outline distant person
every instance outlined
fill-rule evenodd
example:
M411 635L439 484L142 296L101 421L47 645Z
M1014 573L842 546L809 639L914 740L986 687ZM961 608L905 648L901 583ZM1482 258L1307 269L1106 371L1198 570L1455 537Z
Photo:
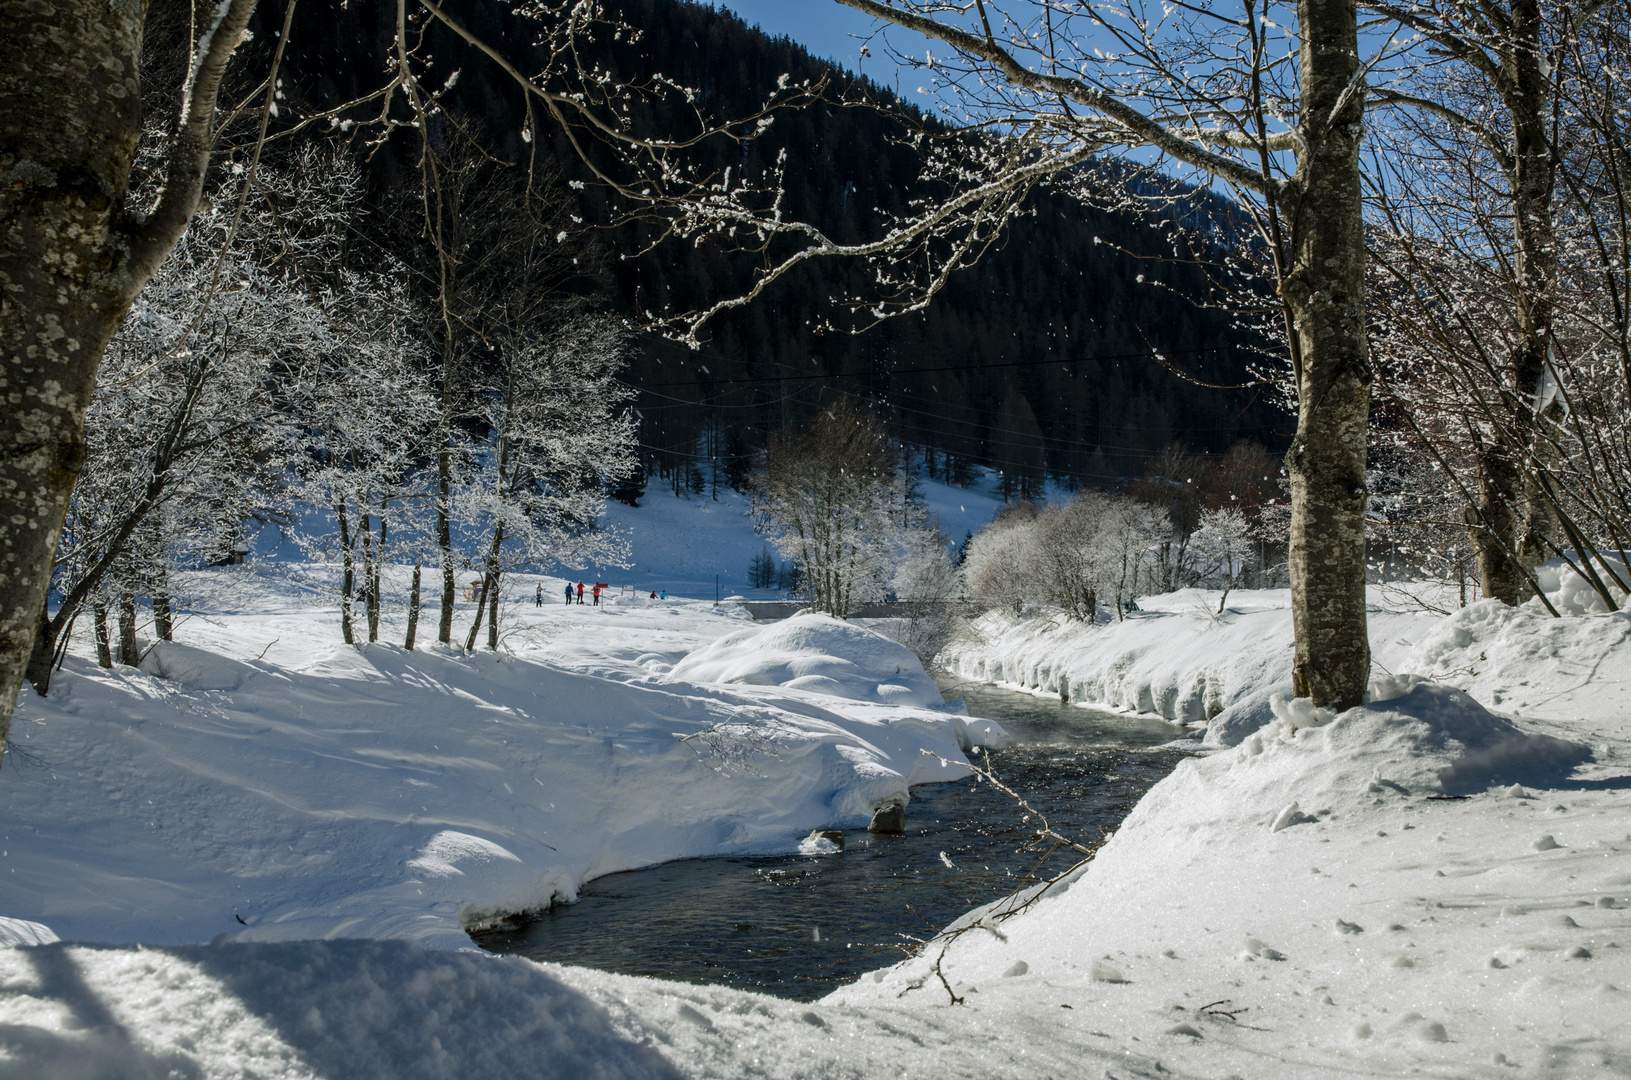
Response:
M593 606L599 606L601 591L601 587L597 582L591 589L592 602Z
M656 591L651 591L649 598L652 599L656 599L659 597Z
M573 594L573 585L568 581L565 585L565 601L569 606L572 602Z
M665 588L665 590L660 591L659 598L666 601L668 599L668 595Z
M576 590L577 602L580 607L583 603L583 599L585 590L585 583L581 580L577 583Z
M535 601L535 606L541 607L543 602L543 596L541 582L536 586Z

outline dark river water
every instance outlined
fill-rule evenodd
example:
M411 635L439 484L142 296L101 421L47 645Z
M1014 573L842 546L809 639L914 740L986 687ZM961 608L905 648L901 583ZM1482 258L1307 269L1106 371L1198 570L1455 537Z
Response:
M812 1000L866 972L894 962L963 912L1072 865L1075 856L1031 847L1034 826L1010 797L972 780L914 787L904 835L873 835L862 829L847 830L845 851L827 855L691 859L595 879L582 889L578 904L562 905L520 926L476 936L476 943L487 950L623 973L749 989L799 1000ZM1084 843L1115 829L1137 799L1181 760L1182 752L1156 748L1180 734L1167 723L1066 705L941 674L935 676L948 700L964 699L970 715L997 719L1015 736L1016 745L987 755L993 772L1044 814L1057 831Z

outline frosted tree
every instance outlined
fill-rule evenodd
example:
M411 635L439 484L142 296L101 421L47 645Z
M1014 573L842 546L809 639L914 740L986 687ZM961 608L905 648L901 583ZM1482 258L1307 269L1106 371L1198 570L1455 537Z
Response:
M415 313L402 284L403 271L387 263L382 272L336 272L334 289L324 295L323 311L337 339L332 348L302 364L286 391L304 427L296 474L302 499L332 514L331 527L297 537L309 554L320 559L340 558L338 595L343 640L349 645L356 640L355 607L360 598L369 642L378 641L383 600L382 569L400 558L414 564L405 647L414 648L433 485L422 464L433 451L439 401L429 375L425 345L414 336Z
M798 429L783 432L770 438L763 469L754 482L752 496L779 551L800 566L813 608L846 619L856 602L880 597L895 559L896 530L890 514L895 481L895 452L876 417L848 399L840 399Z
M889 583L903 612L895 621L892 632L895 639L910 648L926 663L931 662L949 638L955 622L954 606L962 591L961 576L951 553L949 540L937 524L903 529L900 539L900 553Z
M173 254L144 289L106 350L95 394L86 413L86 457L55 558L58 610L42 614L28 674L43 693L60 636L87 600L111 595L121 613L121 661L132 662L134 592L139 583L161 583L154 595L157 636L168 637L170 613L163 581L172 560L212 561L232 552L242 520L282 504L283 473L297 434L277 386L290 367L336 346L330 321L294 269L308 242L271 223L275 215L263 205L239 220L238 239L229 249L242 174L222 182L210 207L195 219ZM290 189L316 194L287 176ZM256 248L279 252L275 259L256 254ZM262 178L271 191L280 186L270 175Z
M1066 501L1049 506L1040 516L1037 523L1033 563L1040 578L1040 594L1063 609L1071 619L1091 623L1095 620L1099 597L1112 591L1115 578L1107 561L1102 533L1109 527L1117 510L1115 498L1100 492L1082 491Z
M534 338L521 333L500 342L499 366L476 390L477 414L485 423L488 435L463 453L469 464L454 487L453 516L465 531L482 538L478 557L482 572L476 615L464 645L474 649L484 619L490 648L498 648L500 600L504 573L518 566L620 564L626 557L626 544L618 534L598 524L609 487L635 467L636 420L625 406L632 394L616 377L626 357L626 333L614 320L584 313Z
M1020 614L1027 603L1038 598L1039 573L1037 559L1041 546L1038 541L1040 528L1034 508L1023 502L1000 515L966 543L962 572L968 594L980 606Z
M1240 582L1246 570L1257 534L1243 512L1233 508L1211 508L1203 511L1190 545L1193 581L1204 587L1221 587L1222 592L1217 613L1221 615L1230 590Z

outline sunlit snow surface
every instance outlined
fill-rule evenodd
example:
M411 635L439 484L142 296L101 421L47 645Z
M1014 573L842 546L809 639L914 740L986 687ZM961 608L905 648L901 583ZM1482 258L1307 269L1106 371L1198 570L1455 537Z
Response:
M1336 717L1272 701L1290 635L1279 595L1235 594L1221 620L1203 614L1215 595L1152 601L1139 621L1054 633L991 624L959 664L1003 662L1006 681L1046 689L1020 661L1087 678L1093 655L1117 665L1118 685L1180 700L1213 671L1226 705L1257 697L1262 726L1157 784L1086 872L1015 917L961 934L931 972L938 950L810 1004L415 946L459 945L461 920L571 892L587 876L682 854L793 847L812 824L860 824L869 802L930 777L921 748L956 756L959 716L772 685L672 682L685 655L749 624L712 604L525 605L511 618L513 658L339 646L333 612L296 585L246 572L215 581L221 614L193 619L137 674L102 672L76 654L45 703L25 691L0 787L0 910L10 940L148 941L158 947L47 945L0 949L0 1076L857 1076L1590 1076L1631 1074L1631 616L1471 608L1452 617L1377 612L1374 636L1382 665L1440 681L1385 680L1373 704Z

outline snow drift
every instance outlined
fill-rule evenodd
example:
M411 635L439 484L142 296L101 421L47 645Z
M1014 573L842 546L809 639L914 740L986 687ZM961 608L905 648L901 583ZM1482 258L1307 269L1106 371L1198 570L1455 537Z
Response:
M328 612L298 609L188 623L213 647L160 642L137 669L103 670L71 654L48 699L22 696L0 796L0 914L43 924L70 940L197 942L225 932L247 942L333 937L402 938L445 949L468 945L467 929L576 898L579 885L597 876L683 857L792 850L813 827L861 827L878 804L908 801L911 785L967 775L932 755L957 761L968 744L1004 735L946 711L906 707L940 698L909 652L867 631L820 619L807 632L775 635L789 664L807 660L792 688L708 686L655 678L627 646L632 634L682 655L737 624L706 604L522 607L510 617L537 633L528 657L337 643ZM44 941L22 921L0 925L0 940ZM865 700L798 691L823 678ZM570 648L577 671L546 661Z
M934 707L943 703L938 689L909 649L867 628L821 614L805 613L775 624L744 629L718 639L683 658L667 676L670 681L778 686L852 700L883 704Z

